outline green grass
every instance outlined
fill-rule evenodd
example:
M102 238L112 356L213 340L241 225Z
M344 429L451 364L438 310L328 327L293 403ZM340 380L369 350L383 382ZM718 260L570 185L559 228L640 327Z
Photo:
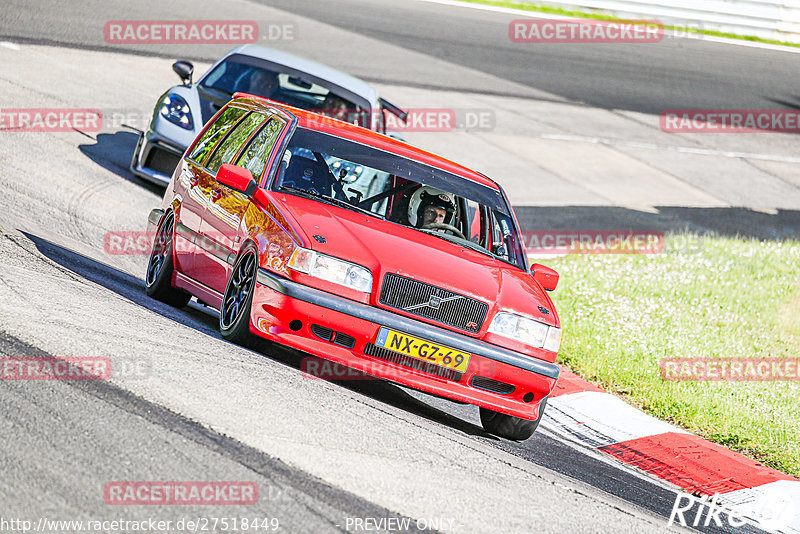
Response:
M558 289L552 295L563 324L563 339L559 362L658 418L666 420L784 472L800 476L800 382L677 382L661 380L658 360L668 357L800 357L800 242L760 242L753 239L667 235L667 249L660 255L624 255L576 254L542 262L558 270L561 276ZM679 244L692 243L688 249Z
M517 9L521 10L552 14L576 18L584 18L598 20L616 21L633 23L637 22L626 18L618 17L610 13L597 10L577 11L548 5L524 2L515 2L508 0L458 0L462 2ZM664 25L664 30L673 30L711 36L750 41L792 47L800 47L800 43L795 43L761 38L754 36L749 36L711 30L707 30L689 27Z

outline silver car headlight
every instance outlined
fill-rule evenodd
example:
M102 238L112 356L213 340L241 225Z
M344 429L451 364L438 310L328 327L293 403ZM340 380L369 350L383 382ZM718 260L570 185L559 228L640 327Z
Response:
M373 280L371 271L365 267L324 254L319 253L312 250L296 247L288 263L288 267L294 270L365 293L371 293Z
M561 340L561 329L553 327L532 319L508 312L498 312L493 319L488 331L495 334L503 336L536 348L542 348L549 351L558 352Z
M169 94L161 101L160 115L170 122L188 130L193 130L193 125L191 111L185 99L180 96L173 94Z

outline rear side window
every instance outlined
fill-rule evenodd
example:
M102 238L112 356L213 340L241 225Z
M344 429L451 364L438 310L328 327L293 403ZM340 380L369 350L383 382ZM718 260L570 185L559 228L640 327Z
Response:
M465 232L469 240L480 245L487 249L484 229L486 224L484 220L482 208L480 204L470 199L465 199L465 208L466 206L465 221L468 232Z
M230 163L250 136L261 123L267 118L260 113L252 112L239 122L217 147L206 167L213 173L217 172L221 165L226 163Z
M259 180L266 166L267 161L282 128L282 123L276 119L273 118L266 124L252 140L238 161L237 165L250 170L256 180Z
M190 154L189 158L202 165L207 157L213 150L219 141L247 111L243 109L234 107L229 107L214 123L210 125L199 140Z

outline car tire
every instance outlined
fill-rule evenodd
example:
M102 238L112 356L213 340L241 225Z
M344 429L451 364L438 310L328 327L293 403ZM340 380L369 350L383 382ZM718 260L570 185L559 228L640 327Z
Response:
M219 316L220 331L223 338L234 343L248 347L254 347L259 340L250 330L251 310L258 269L258 249L251 243L244 245L238 256L225 290Z
M543 416L547 401L547 397L544 397L540 404L538 417L534 420L528 420L500 413L481 407L480 410L480 417L483 428L490 433L510 440L521 441L528 439L532 436Z
M170 213L161 221L154 241L145 277L145 290L147 295L172 306L180 308L186 306L192 295L171 286L171 281L174 268L173 254L174 234L174 215Z

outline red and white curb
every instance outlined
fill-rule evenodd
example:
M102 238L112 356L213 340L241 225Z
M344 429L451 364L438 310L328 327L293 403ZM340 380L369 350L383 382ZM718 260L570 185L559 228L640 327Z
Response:
M615 459L675 486L690 494L701 496L715 496L717 502L744 517L752 519L766 531L800 534L800 480L794 478L648 415L563 368L557 386L549 398L542 425L550 431L606 454ZM769 516L773 521L764 521Z

